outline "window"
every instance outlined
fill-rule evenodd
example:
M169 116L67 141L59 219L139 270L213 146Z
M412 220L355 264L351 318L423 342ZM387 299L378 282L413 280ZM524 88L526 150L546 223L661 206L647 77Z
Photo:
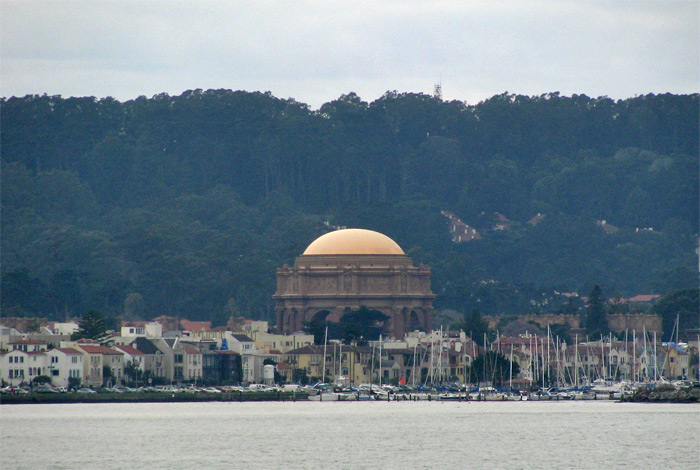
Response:
M73 363L77 363L78 362L78 358L77 356L73 356L71 359L72 364Z
M182 363L183 361L183 355L181 354L176 354L174 360L175 358L175 363Z
M52 372L52 376L59 376L59 370L57 369L55 369L50 372Z

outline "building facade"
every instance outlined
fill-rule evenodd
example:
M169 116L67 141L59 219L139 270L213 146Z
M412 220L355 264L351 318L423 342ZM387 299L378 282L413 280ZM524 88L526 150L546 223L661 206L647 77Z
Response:
M387 335L402 338L405 332L419 329L427 331L431 329L433 294L430 287L430 269L422 265L414 267L412 261L394 241L380 233L359 229L344 229L325 234L309 245L303 254L296 259L294 266L285 266L277 271L277 290L275 294L278 332L288 334L300 331L306 323L318 320L339 320L343 315L363 307L381 312L389 318L383 327Z

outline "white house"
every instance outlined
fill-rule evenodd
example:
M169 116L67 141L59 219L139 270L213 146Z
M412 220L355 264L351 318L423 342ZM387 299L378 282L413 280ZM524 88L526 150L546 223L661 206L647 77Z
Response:
M47 343L42 341L30 339L24 339L22 340L14 341L9 343L8 345L11 350L21 350L25 352L33 352L46 351L48 347Z
M157 322L149 322L144 324L136 324L129 326L122 326L120 334L123 338L135 337L158 338L163 336L163 328L161 324Z
M131 345L115 345L114 349L122 353L123 355L124 379L127 380L137 380L138 382L139 377L144 377L146 370L146 361L145 354L133 346ZM139 372L133 372L137 375L130 377L128 374L129 368L133 366L134 371L141 371Z
M17 349L12 351L0 353L0 373L3 382L12 385L19 385L29 381L28 365L29 361L29 354L23 351Z
M20 347L11 351L0 353L0 373L2 380L11 385L19 385L24 383L28 384L34 379L39 376L49 376L47 360L45 351L30 351L26 352Z
M197 382L202 380L203 362L203 356L200 350L190 345L186 344L183 346L184 356L184 380L193 381Z
M83 362L84 354L77 350L72 348L56 348L46 352L49 372L48 374L51 379L54 386L68 387L71 378L77 379L80 382L82 382L83 376Z
M80 327L76 322L70 321L72 322L51 322L50 324L52 332L57 335L70 335L79 331Z

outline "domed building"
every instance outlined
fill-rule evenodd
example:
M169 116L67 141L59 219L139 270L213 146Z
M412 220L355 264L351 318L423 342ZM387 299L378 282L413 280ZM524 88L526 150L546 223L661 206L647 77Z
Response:
M416 267L396 242L381 233L362 229L344 229L325 234L310 244L301 256L297 258L293 267L285 266L277 271L277 291L273 297L276 301L277 329L284 334L302 330L305 322L320 320L338 321L344 315L363 306L382 313L388 317L384 331L390 336L401 339L405 332L417 329L427 331L431 329L432 303L434 296L430 288L430 269L422 265Z

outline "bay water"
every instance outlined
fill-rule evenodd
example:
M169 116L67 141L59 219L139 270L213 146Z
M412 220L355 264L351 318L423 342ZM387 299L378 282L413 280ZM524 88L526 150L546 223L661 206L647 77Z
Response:
M607 401L561 402L245 402L18 405L0 405L0 467L5 470L24 469L342 469L613 469L700 468L700 405L618 403Z

